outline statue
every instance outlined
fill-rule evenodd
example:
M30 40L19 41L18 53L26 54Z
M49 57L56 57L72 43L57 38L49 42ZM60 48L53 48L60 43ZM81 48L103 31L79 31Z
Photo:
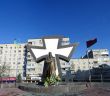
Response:
M49 52L49 53L45 61L44 60L44 65L43 72L42 81L46 81L44 80L48 77L49 79L52 75L56 75L56 71L55 58L53 57L51 52Z

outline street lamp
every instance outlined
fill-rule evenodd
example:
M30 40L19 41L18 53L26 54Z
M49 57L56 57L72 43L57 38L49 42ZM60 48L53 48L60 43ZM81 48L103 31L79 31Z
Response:
M99 68L100 68L101 78L101 82L103 82L103 65L100 65Z

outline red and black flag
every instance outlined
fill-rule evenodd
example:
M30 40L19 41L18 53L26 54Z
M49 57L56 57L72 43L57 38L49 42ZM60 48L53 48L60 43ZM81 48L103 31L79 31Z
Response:
M94 38L94 39L87 41L86 42L87 48L93 45L97 42L97 38Z

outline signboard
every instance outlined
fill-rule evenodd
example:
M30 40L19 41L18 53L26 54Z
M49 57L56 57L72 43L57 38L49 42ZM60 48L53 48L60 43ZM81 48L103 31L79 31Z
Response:
M16 77L2 77L1 79L0 77L0 81L16 81Z

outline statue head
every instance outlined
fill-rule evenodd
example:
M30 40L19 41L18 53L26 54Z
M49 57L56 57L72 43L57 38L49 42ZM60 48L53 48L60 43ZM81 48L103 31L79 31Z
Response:
M50 51L48 55L50 59L51 58L53 57L51 52Z

